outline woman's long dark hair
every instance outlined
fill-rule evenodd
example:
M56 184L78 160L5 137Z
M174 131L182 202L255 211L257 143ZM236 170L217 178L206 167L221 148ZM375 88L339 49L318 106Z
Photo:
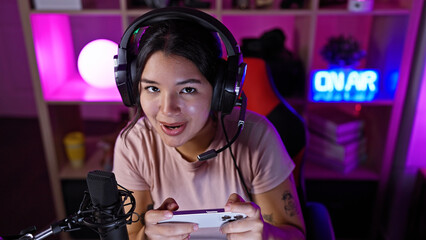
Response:
M198 24L193 22L182 20L166 20L154 24L146 28L140 40L139 44L137 60L137 76L134 80L133 85L134 94L136 101L136 109L135 114L132 120L124 129L122 133L127 135L129 131L143 115L143 112L140 101L140 78L147 61L153 53L160 51L167 55L174 55L183 57L193 62L214 88L218 63L222 56L221 44L217 34Z

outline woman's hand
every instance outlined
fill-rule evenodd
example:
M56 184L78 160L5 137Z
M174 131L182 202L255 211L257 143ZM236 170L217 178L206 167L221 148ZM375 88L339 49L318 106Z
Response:
M224 234L227 234L227 239L262 239L264 230L264 222L261 213L260 207L254 203L250 202L245 202L239 195L234 193L229 198L225 206L225 211L232 212L243 213L247 215L247 218L239 220L224 224L221 228L221 232Z
M193 223L164 223L158 224L159 221L170 219L173 215L172 211L176 211L179 207L175 200L171 198L167 198L162 204L159 208L155 210L151 210L147 211L144 217L145 223L145 234L148 239L178 239L180 240L185 239L189 239L190 234L198 229L198 225Z

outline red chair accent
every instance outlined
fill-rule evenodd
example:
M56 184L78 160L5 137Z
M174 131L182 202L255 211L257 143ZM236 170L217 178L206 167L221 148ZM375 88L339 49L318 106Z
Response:
M244 61L247 65L247 70L245 79L243 87L243 90L247 97L247 109L251 110L264 116L267 116L280 102L280 101L270 83L270 79L267 70L266 64L264 60L257 58L244 58Z

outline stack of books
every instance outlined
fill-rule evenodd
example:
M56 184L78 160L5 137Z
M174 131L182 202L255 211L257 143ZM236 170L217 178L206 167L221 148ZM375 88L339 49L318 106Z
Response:
M317 163L331 169L344 173L346 173L354 169L358 164L366 159L366 140L363 134L364 124L363 120L339 110L322 110L313 112L308 115L308 124L309 134L306 152L306 157L307 161Z

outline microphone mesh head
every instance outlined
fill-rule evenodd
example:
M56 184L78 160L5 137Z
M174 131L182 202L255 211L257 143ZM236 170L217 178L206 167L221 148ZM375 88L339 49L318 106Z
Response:
M93 205L102 208L111 206L117 202L119 198L118 193L117 184L114 173L103 171L97 170L88 173L87 179L87 183L90 195Z

